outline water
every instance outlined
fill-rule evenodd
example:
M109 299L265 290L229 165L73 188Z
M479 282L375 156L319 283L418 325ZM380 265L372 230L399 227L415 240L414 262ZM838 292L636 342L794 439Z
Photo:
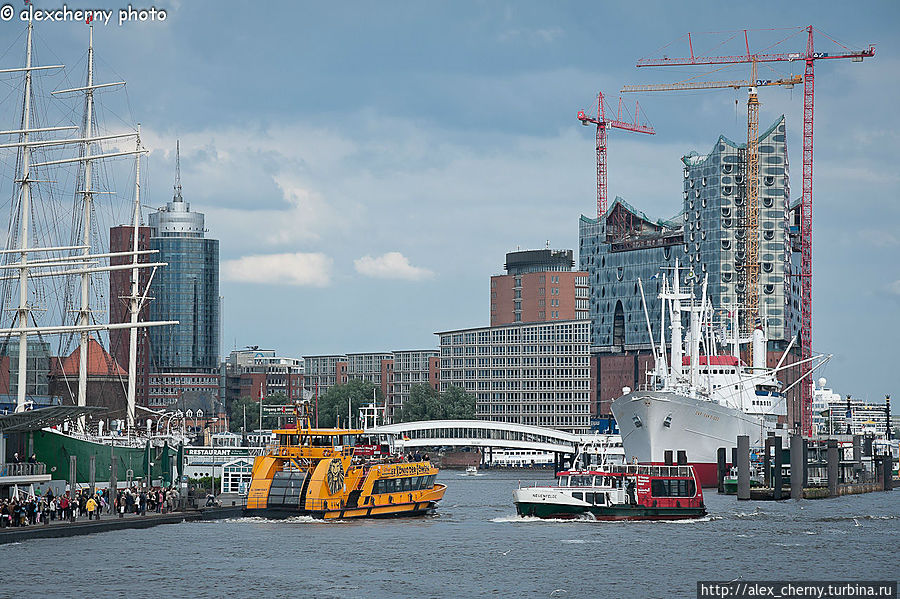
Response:
M449 486L436 517L323 523L305 517L273 522L255 518L179 524L61 539L38 539L0 547L0 563L5 564L0 597L50 596L68 589L90 597L122 596L143 597L176 596L437 598L458 597L654 598L695 596L696 580L778 580L880 580L900 578L896 547L900 537L900 494L896 491L813 501L737 502L734 497L706 494L709 518L683 522L550 522L516 517L511 493L520 478L524 486L545 473L485 472L473 477L446 470L438 478Z

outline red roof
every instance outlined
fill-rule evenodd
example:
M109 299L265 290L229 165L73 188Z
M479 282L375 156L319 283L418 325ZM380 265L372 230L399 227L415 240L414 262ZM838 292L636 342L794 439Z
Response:
M127 372L119 366L113 357L94 339L88 339L87 376L127 376ZM59 375L61 370L65 376L78 376L80 355L80 347L67 357L62 358L61 362L54 360L52 368L54 374Z
M706 364L721 366L738 366L739 364L738 360L734 356L728 355L719 355L715 356L699 356L699 365L708 365ZM690 365L690 356L683 356L683 365Z

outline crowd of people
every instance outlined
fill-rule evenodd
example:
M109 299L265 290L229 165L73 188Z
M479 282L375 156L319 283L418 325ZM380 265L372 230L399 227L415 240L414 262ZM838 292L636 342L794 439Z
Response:
M42 495L15 496L9 499L0 500L0 528L11 526L15 527L49 523L56 520L65 521L75 521L86 516L89 520L100 519L102 514L116 514L123 516L127 514L142 515L149 513L167 513L175 510L179 502L179 492L173 487L154 487L148 490L133 486L118 491L110 502L108 489L97 489L95 493L91 493L90 489L77 489L73 495L68 491L56 497L51 489Z

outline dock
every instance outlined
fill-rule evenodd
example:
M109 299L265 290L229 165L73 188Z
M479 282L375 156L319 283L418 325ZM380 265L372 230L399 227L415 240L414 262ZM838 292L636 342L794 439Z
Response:
M0 528L0 545L34 539L67 537L130 529L143 529L165 524L174 524L190 521L205 521L241 517L243 510L242 505L216 508L207 508L172 512L165 514L148 514L144 516L129 515L124 517L117 517L114 513L97 520L83 520L72 522L65 520L56 520L45 524L41 523L29 526Z
M872 441L859 435L848 435L844 438L827 438L805 439L795 434L789 439L790 447L782 449L782 438L771 435L766 440L762 457L764 477L761 486L751 487L749 436L739 436L731 459L737 470L737 499L745 500L817 499L892 490L896 484L892 477L893 461L890 453L879 455L874 451ZM718 452L718 492L725 493L726 450L721 447Z

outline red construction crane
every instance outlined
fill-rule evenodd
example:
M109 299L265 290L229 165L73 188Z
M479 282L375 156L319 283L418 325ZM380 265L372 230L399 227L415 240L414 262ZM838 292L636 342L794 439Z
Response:
M875 50L871 44L866 50L852 50L841 44L842 50L836 52L814 52L814 27L808 26L796 30L788 39L805 31L807 35L805 51L780 53L751 53L749 46L748 30L743 30L746 53L725 56L695 55L691 33L687 34L690 57L681 58L665 57L639 60L636 66L641 67L713 65L762 62L782 62L805 61L804 86L803 152L803 167L800 232L801 242L801 322L800 337L801 359L806 360L812 357L812 177L813 155L814 77L814 64L816 60L849 59L855 62L874 56ZM808 372L805 383L801 384L801 429L809 436L812 432L812 377ZM740 31L731 36L736 37Z
M639 120L640 105L636 104L633 123L622 121L622 102L620 97L616 120L607 120L604 97L601 91L598 95L597 112L597 118L587 116L585 111L579 111L577 117L585 126L592 124L596 125L597 181L597 212L598 218L603 218L607 210L607 160L606 156L607 144L607 135L606 130L611 127L640 133L655 134L653 126L641 124Z

